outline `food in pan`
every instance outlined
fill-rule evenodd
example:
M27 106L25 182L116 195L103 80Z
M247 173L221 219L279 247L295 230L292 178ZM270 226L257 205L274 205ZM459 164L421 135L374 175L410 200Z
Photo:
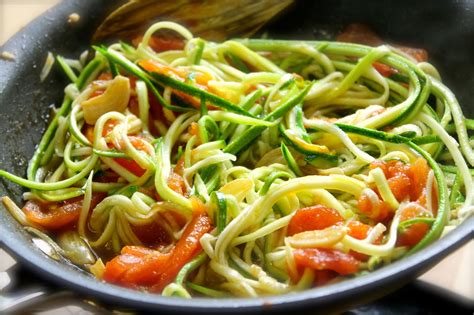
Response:
M196 38L185 28L172 22L158 22L132 44L121 42L107 46L94 46L95 53L89 62L85 54L78 60L55 58L71 82L65 89L64 103L57 109L30 162L25 179L2 170L0 176L31 190L24 193L25 205L21 208L4 196L3 203L20 223L49 243L56 252L106 282L170 296L256 296L285 293L361 276L422 249L473 213L473 140L468 131L474 129L474 121L465 118L453 93L442 82L437 71L420 51L381 45L374 47L342 42L239 39L218 43Z

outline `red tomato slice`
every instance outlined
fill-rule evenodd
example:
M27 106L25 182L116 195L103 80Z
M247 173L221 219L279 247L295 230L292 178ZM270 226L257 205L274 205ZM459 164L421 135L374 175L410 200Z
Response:
M23 209L23 210L29 221L36 223L49 230L57 230L73 224L78 220L82 207L84 196L74 198L56 203L44 203L32 200L27 201ZM102 193L93 193L91 203L91 208L94 208L106 195Z
M349 235L354 238L361 240L365 239L368 235L371 229L371 226L363 223L359 221L352 221L348 222L347 227L349 228L348 235Z
M326 284L330 281L337 277L338 274L336 272L329 270L319 270L315 271L315 277L313 282L315 286L321 286Z
M110 261L106 263L105 268L103 275L103 280L110 283L122 284L124 285L126 284L121 283L121 279L127 270L131 269L134 266L142 261L141 257L126 253L121 255L117 256Z
M166 268L161 275L159 281L150 289L155 292L161 292L165 286L172 282L183 266L201 251L200 238L212 228L210 219L207 215L200 213L202 214L195 215L192 220L186 228L182 236L174 248Z
M288 226L287 235L293 235L301 232L313 230L318 230L326 228L335 224L343 221L342 216L334 209L321 205L317 205L310 207L304 208L297 210L295 214L291 219Z
M184 70L171 67L152 60L143 60L138 63L141 67L147 71L156 73L173 78L182 82L186 81L190 73L190 72ZM194 85L198 88L205 91L209 91L208 83L211 78L209 74L205 73L195 72L194 75ZM174 95L175 94L196 108L200 108L201 104L201 100L194 97L181 91L177 90L173 90Z
M418 199L423 193L426 187L427 180L430 169L425 159L420 157L415 162L412 166L412 181L411 200L414 201Z
M368 217L378 222L382 221L389 217L391 208L387 203L379 199L374 205L370 198L364 193L358 198L358 207L360 211Z
M415 223L409 226L404 230L399 232L397 243L398 246L405 246L412 247L419 243L429 230L430 229L430 225L426 223L421 222ZM400 217L400 222L419 217L432 217L431 213L418 204L414 202L412 202L405 208L403 210Z
M170 244L171 240L170 236L166 230L157 222L155 221L151 223L143 226L137 226L131 225L132 230L139 240L146 246L155 247L159 245L163 245Z
M164 253L144 247L136 246L127 246L122 249L121 254L117 256L107 263L103 278L105 281L118 284L129 287L148 287L153 291L160 292L167 285L172 282L183 266L193 258L201 249L199 239L212 228L210 219L203 212L198 211L186 228L181 238L173 249L168 253Z
M398 73L398 71L396 69L389 66L385 64L378 62L374 62L372 65L381 75L385 77L389 77L394 74Z
M131 159L121 158L114 158L115 162L116 162L123 167L138 177L141 177L146 171L139 166L137 162Z
M359 261L349 254L344 253L338 250L309 248L310 249L297 249L293 251L294 258L297 265L307 267L316 270L331 270L341 275L347 275L352 274L358 271Z
M403 174L398 174L388 179L388 184L390 188L395 197L398 201L402 201L403 200L410 195L411 189L411 183L410 178L406 175L402 173Z
M171 253L162 253L158 251L153 251L155 252L148 255L142 257L139 262L132 265L123 274L120 280L120 283L126 286L144 286L148 287L153 285L157 281L160 279L160 275L167 269Z
M371 226L363 223L359 221L351 221L346 225L349 229L348 231L348 235L357 239L361 240L365 239L368 235L371 229ZM351 255L356 259L360 261L367 261L369 258L369 256L352 250L348 252Z

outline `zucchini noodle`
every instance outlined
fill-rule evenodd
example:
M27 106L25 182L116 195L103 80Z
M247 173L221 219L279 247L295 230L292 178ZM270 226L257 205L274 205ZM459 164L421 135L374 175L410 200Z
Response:
M49 54L40 78L43 82L53 66L60 67L69 81L61 107L56 111L29 164L26 178L0 169L0 176L31 190L23 195L26 202L22 209L8 197L1 198L7 209L22 225L46 232L74 230L107 264L95 264L91 270L106 281L184 298L202 295L254 297L306 289L329 273L330 278L358 276L427 246L474 213L474 158L471 132L474 124L464 117L459 104L434 67L390 46L373 47L337 42L236 39L217 44L195 37L182 25L163 21L152 25L134 47L124 42L95 48L95 56L87 63L88 53L75 60ZM119 265L124 273L116 274ZM390 74L379 70L382 65Z

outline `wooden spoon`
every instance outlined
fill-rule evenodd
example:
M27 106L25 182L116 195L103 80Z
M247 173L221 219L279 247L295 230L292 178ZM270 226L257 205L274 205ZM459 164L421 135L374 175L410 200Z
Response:
M99 27L92 38L95 43L109 37L126 38L131 39L143 34L146 29L153 23L162 20L177 22L188 28L194 35L209 40L220 41L233 37L249 37L265 24L289 6L295 0L208 0L204 1L186 0L131 0L110 14Z

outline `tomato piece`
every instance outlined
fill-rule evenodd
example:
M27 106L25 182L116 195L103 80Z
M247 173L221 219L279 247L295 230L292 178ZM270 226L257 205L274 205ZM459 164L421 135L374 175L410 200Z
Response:
M371 229L371 226L363 223L359 221L351 221L347 224L348 230L348 235L357 239L361 240L365 239L368 235ZM356 259L360 261L367 261L369 258L369 256L352 250L350 250L349 253L351 255Z
M155 292L161 292L165 286L172 282L182 267L201 251L200 238L206 233L211 230L212 227L210 218L202 213L194 216L192 220L185 229L183 235L177 243L168 262L166 269L160 276L159 281L150 289Z
M297 249L293 251L294 258L297 265L307 267L316 270L331 270L341 275L347 275L352 274L358 271L359 261L349 254L337 250L309 248L307 249Z
M425 49L400 46L396 45L395 47L399 48L398 49L411 56L418 62L423 62L428 60L428 53Z
M371 226L363 223L359 221L351 221L347 224L348 230L348 235L349 235L354 238L361 240L365 239L368 235L369 231L371 230Z
M437 215L438 207L438 191L437 187L436 182L435 182L432 187L431 194L432 201L431 208L433 211L433 215ZM425 188L421 195L416 201L416 202L425 207L427 207L427 201L426 197L427 189Z
M147 71L152 72L173 78L174 79L182 82L186 82L192 73L194 83L193 85L198 88L205 91L209 91L208 83L212 78L209 74L205 73L197 72L189 72L185 70L171 67L152 60L143 60L138 63L141 67ZM178 90L173 89L173 93L181 98L196 108L200 108L201 104L201 100L190 95Z
M108 282L134 288L141 286L147 286L152 285L163 271L170 256L170 253L164 253L144 247L138 246L125 246L122 250L120 255L117 256L111 260L106 264L103 279Z
M370 169L380 168L384 173L385 177L388 179L390 178L401 174L406 175L410 177L412 171L410 165L404 164L403 162L396 160L384 161L376 160L369 165Z
M171 238L167 231L158 222L154 221L146 225L141 226L137 226L131 225L132 230L137 237L145 246L154 247L161 245L171 244Z
M91 143L93 143L94 139L94 126L88 125L89 124L84 124L83 129L82 127L82 132L89 141Z
M82 208L84 196L78 197L56 203L44 203L39 201L31 200L27 201L23 209L23 211L29 220L49 230L57 230L72 225L78 220ZM105 193L92 193L91 206L92 210L105 196Z
M105 123L103 128L102 135L104 137L108 135L112 130L118 122L114 119L110 119ZM92 143L93 143L94 139L94 126L86 124L85 124L82 131L88 140Z
M395 74L399 72L396 69L389 66L385 64L378 62L374 62L372 65L381 75L385 77L389 77Z
M155 253L156 251L152 249L146 247L140 246L124 246L121 251L121 254L129 254L138 257L142 257Z
M120 283L126 286L151 286L159 280L161 273L165 271L168 267L169 260L171 255L170 253L162 253L158 251L154 251L146 256L142 256L140 260L136 263L130 266L123 274L120 280Z
M113 78L112 73L110 72L102 72L97 78L96 80L105 81L112 80Z
M139 117L139 106L137 97L135 95L131 95L129 101L128 107L129 107L131 113L136 116Z
M403 174L396 174L398 175L392 177L388 179L388 184L390 188L390 189L397 200L400 201L404 200L406 197L410 195L411 189L411 181L409 177L407 175Z
M141 177L146 171L139 166L137 162L131 159L123 158L114 158L114 161L138 177Z
M399 232L397 243L398 246L405 246L412 247L419 243L429 230L431 225L423 222L419 222L411 225ZM433 216L429 211L417 203L413 202L405 207L402 212L400 216L400 222L415 218L422 217L427 217L429 218Z
M337 37L337 41L344 42L356 43L371 46L378 46L384 44L384 42L371 28L364 24L358 23L354 23L347 26L343 32ZM428 54L425 49L408 47L399 45L394 45L395 47L414 58L419 62L426 61L428 60Z
M184 169L184 157L182 157L177 163L175 167L172 169L167 182L168 186L174 191L184 196L185 196L187 192L187 188L183 177Z
M114 160L120 165L135 175L140 177L147 171L141 167L135 160L124 158L114 158ZM132 146L138 150L146 152L150 154L149 149L145 144L146 140L142 137L138 136L127 136ZM125 147L125 143L120 142L117 149L120 150ZM118 144L113 144L116 146Z
M360 23L355 23L348 25L345 29L341 34L337 36L337 41L344 42L356 43L371 46L377 46L383 44L383 42L381 39L371 28L364 24Z
M360 211L368 217L378 222L385 220L389 216L391 209L389 205L384 201L379 199L374 205L371 200L367 195L368 194L362 193L358 200L358 207Z
M192 73L193 75L193 80L199 88L207 90L208 89L207 84L212 78L208 73L196 72L190 72L185 70L172 67L165 65L153 60L141 60L138 64L147 71L156 73L171 77L180 81L185 82Z
M121 255L117 256L110 261L106 263L105 268L103 275L103 280L110 283L114 283L119 284L121 279L125 272L141 261L141 257L126 253Z
M169 176L167 181L168 187L177 193L182 195L185 196L187 191L185 183L183 177L173 171L172 171Z
M429 231L430 227L428 224L421 222L417 223L415 223L406 228L402 233L400 233L397 243L398 246L405 246L412 247L419 243L426 234Z
M288 226L287 233L290 236L301 232L314 230L318 230L326 228L344 220L340 214L334 209L321 205L318 205L310 207L298 209L295 214L291 219Z
M199 126L196 122L192 122L190 126L188 128L188 132L192 135L199 137Z
M330 281L337 277L337 273L333 271L329 270L319 270L315 271L315 277L313 282L315 286L321 286L326 284Z
M404 164L403 162L396 160L391 160L387 162L386 162L388 173L387 178L390 178L399 175L405 175L409 177L412 173L411 166L408 164Z
M383 172L385 176L385 177L389 177L389 175L388 164L384 161L378 160L376 160L369 165L369 169L372 170L376 168L380 168Z
M89 98L93 98L101 95L105 93L105 89L98 89L94 91L90 94Z
M137 246L127 246L122 249L121 253L106 264L103 279L108 282L114 283L129 287L138 287L142 286L150 288L151 291L160 292L167 285L172 282L183 266L201 251L200 238L212 228L210 218L205 214L204 210L197 202L193 202L197 207L192 220L185 229L183 235L172 250L168 253L162 253L159 251Z
M426 187L427 180L430 169L425 159L420 157L416 159L415 164L412 164L412 182L411 197L411 201L415 201L422 195Z

